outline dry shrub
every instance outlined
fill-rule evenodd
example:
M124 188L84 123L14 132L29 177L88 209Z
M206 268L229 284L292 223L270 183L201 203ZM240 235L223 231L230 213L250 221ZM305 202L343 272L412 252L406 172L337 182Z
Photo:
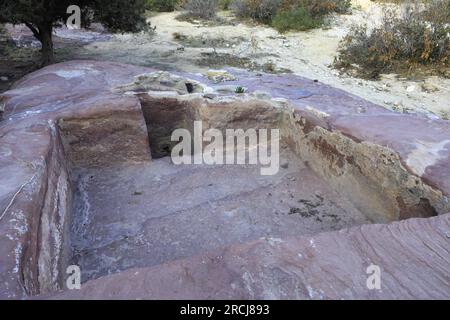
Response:
M294 9L301 7L305 8L313 16L321 16L326 15L333 12L340 13L344 13L348 12L351 6L351 0L282 0L281 10L286 11Z
M448 70L450 59L450 3L446 0L432 0L423 5L418 3L406 5L400 15L392 9L385 9L382 25L371 30L364 26L355 26L342 42L339 51L339 57L334 64L339 68L356 70L357 75L367 78L377 78L381 73L394 72L402 73L411 71L419 65L430 66L437 71Z
M294 30L304 30L317 27L322 25L325 16L331 12L343 13L349 10L351 4L351 0L234 0L231 7L237 16L242 17L251 18L266 23L273 23L274 27L281 31Z
M232 0L219 0L219 5L220 9L225 10L229 10L232 2Z
M179 1L177 0L146 0L146 5L148 10L160 12L170 12L174 11L179 3Z
M251 18L258 21L266 23L270 23L277 12L283 0L235 0L231 5L232 9L238 17Z
M187 16L194 18L199 18L208 20L212 19L216 17L219 6L219 0L186 0L183 7L187 12Z

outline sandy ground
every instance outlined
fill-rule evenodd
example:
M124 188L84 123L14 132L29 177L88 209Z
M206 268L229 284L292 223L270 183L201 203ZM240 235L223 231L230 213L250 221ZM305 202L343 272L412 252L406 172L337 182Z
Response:
M199 73L204 73L209 69L222 68L220 64L216 66L202 66L199 62L203 54L210 54L214 52L231 55L236 58L243 58L259 65L269 64L277 70L287 69L297 74L329 84L347 91L390 109L400 112L416 112L425 113L433 118L438 117L450 120L450 79L432 77L422 80L411 81L394 75L383 75L380 81L363 80L346 75L340 75L338 71L330 67L336 56L340 40L346 35L353 24L367 23L372 26L379 22L382 16L382 9L380 5L369 0L354 0L352 15L336 15L330 19L330 25L326 28L303 32L293 32L282 35L275 30L265 26L236 21L227 13L220 13L229 23L214 25L207 25L199 21L188 22L175 19L179 13L162 13L148 18L157 29L153 35L145 34L132 34L116 35L107 40L101 39L82 46L62 48L57 52L60 60L83 58L118 61L169 70L178 70ZM178 34L178 40L173 35Z

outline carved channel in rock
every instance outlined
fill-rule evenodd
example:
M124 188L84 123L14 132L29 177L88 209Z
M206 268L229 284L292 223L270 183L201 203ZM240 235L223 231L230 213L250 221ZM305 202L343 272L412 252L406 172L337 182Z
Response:
M444 214L450 209L447 197L440 191L435 189L428 185L420 178L408 171L403 164L399 156L391 149L374 144L356 141L338 132L326 129L319 125L314 125L318 122L310 116L297 113L285 114L285 125L283 126L287 143L301 159L307 162L309 166L332 186L350 199L354 205L372 221L376 223L384 223L416 217L429 217L439 214Z
M427 217L449 210L441 193L424 184L421 180L407 171L395 153L386 148L357 142L341 134L323 128L312 119L295 113L288 107L282 107L272 102L250 98L208 100L196 95L167 96L139 93L139 102L134 112L111 114L91 119L63 119L59 124L64 143L66 155L72 165L72 178L75 190L70 238L70 263L81 266L83 282L109 274L136 267L149 267L207 252L222 247L267 237L274 238L313 234L376 222L387 222L413 217ZM183 128L193 131L194 120L203 120L204 130L211 128L224 129L281 128L280 172L273 176L261 176L259 166L241 165L174 165L168 156L175 143L169 140L174 129Z

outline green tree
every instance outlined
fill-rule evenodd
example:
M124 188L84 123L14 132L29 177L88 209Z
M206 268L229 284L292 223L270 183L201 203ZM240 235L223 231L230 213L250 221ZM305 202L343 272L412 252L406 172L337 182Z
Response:
M44 66L54 62L53 38L52 39L53 28L61 25L65 23L71 14L67 12L67 8L72 5L76 5L81 8L83 26L87 26L93 22L100 22L107 28L112 31L133 32L141 30L147 26L144 15L145 12L146 0L129 0L125 1L121 0L0 0L0 23L24 24L32 31L34 35L42 44L42 50L41 65Z

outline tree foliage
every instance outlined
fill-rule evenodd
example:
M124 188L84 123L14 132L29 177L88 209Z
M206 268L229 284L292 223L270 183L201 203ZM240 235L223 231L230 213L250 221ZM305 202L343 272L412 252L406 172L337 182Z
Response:
M135 32L141 30L147 26L144 15L145 11L145 0L129 0L125 1L121 0L0 0L0 23L24 24L32 31L34 35L42 44L42 65L46 65L52 63L54 59L52 33L54 27L64 24L70 16L67 12L67 8L72 5L78 5L82 12L82 17L83 25L86 26L93 22L100 22L107 28L113 31Z

